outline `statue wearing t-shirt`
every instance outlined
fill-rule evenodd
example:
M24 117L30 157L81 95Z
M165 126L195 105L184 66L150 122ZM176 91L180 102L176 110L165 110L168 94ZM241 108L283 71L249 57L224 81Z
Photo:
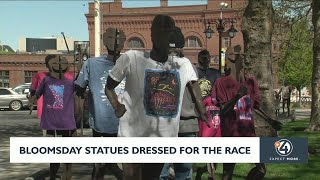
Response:
M120 56L120 52L123 48L124 45L125 35L123 31L118 29L112 28L108 28L103 35L104 40L104 44L108 51L108 55L94 58L90 58L86 60L75 82L76 86L76 91L78 96L83 96L88 86L89 91L88 96L90 118L90 126L92 130L93 137L117 137L119 122L119 120L114 113L114 111L109 101L104 92L104 90L109 71L114 67L116 59ZM122 170L114 163L96 163L93 168L92 179L95 180L99 179L103 179L106 169L110 170L119 180L123 179ZM122 91L121 89L118 91Z
M43 103L41 119L40 123L40 127L44 132L44 136L50 135L54 136L71 137L76 131L76 126L74 110L74 87L73 80L67 79L64 75L68 69L68 63L66 58L58 55L49 55L45 58L49 69L49 76L44 77L39 86L33 97L32 95L29 105L30 109L34 108L33 107L33 103L41 96L43 96ZM72 175L71 174L71 164L64 164L63 170L62 179L70 180ZM50 179L55 179L60 165L59 163L50 163Z
M209 80L210 84L213 85L215 81L220 75L219 70L215 69L209 67L210 63L210 58L211 58L210 54L208 50L203 50L198 53L198 62L199 66L197 68L198 76L201 82L201 79Z
M212 100L215 100L220 107L221 111L220 116L221 120L222 136L225 137L254 137L256 136L255 132L253 114L253 110L259 108L260 102L260 93L256 79L253 77L245 76L244 70L244 60L241 54L241 48L238 44L237 46L229 47L226 54L225 76L217 79L212 90ZM265 165L261 163L257 163L255 167L248 173L247 179L262 179L266 173L266 169ZM223 179L232 179L232 174L236 163L223 163Z
M173 44L169 44L169 38L168 34L175 28L175 22L170 16L164 15L157 15L153 20L151 28L151 38L153 47L150 53L132 50L128 51L119 57L115 65L109 74L105 90L106 94L111 102L117 116L120 117L118 135L122 137L177 137L179 128L180 112L184 90L188 87L201 117L207 121L207 115L204 106L203 106L196 74L191 63L187 58L178 56L169 56L169 49ZM129 179L141 179L145 180L158 179L162 168L163 164L134 164L129 168L124 166L125 177ZM126 84L124 96L119 101L113 90L126 77Z
M284 86L282 86L278 93L279 95L282 91L282 106L283 112L284 114L285 105L287 105L287 114L289 118L290 114L290 103L291 99L292 85L291 87L285 79L284 84Z

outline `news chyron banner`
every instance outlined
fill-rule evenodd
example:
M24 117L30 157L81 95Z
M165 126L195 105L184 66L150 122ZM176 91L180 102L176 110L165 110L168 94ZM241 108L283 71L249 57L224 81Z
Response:
M104 137L69 137L65 138L61 137L10 137L10 162L13 163L209 163L213 162L218 163L308 163L308 143L306 138L278 138L238 137L205 138L195 137L179 137L169 138L165 137L157 138L146 137L126 138L118 137L114 138Z

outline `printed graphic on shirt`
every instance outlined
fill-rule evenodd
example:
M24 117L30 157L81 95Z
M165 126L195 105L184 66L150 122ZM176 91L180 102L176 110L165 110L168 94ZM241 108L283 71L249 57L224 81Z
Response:
M106 77L108 77L108 75L107 71L104 71L102 77L100 77L101 88L99 92L100 92L101 97L101 101L103 102L107 102L107 96L105 95L104 88L106 84Z
M207 108L208 112L209 111L211 118L213 127L216 129L220 126L220 115L219 117L220 109L218 107L214 106L210 106L208 107Z
M53 105L49 105L48 103L47 108L58 109L63 109L63 103L64 89L64 85L49 85L49 89L50 89L54 97L54 101Z
M109 107L110 104L108 100L106 95L105 94L105 86L107 82L107 78L108 76L111 71L111 70L107 71L104 71L102 77L100 77L100 81L101 87L99 93L100 91L100 94L102 102L106 102ZM119 85L115 88L115 92L118 96L124 93L125 85L125 79L121 81Z
M249 95L246 95L241 98L240 98L236 104L234 109L239 112L239 119L242 120L252 120L253 114L252 115L252 110L251 99Z
M209 80L205 79L206 78L201 78L199 81L200 91L201 89L201 95L202 97L206 97L211 91L212 86Z
M150 70L145 71L144 104L147 115L160 116L166 116L173 117L177 115L178 110L179 106L180 88L180 81L179 74L175 71Z
M123 94L125 90L125 85L126 79L123 79L120 83L115 89L115 92L118 96Z

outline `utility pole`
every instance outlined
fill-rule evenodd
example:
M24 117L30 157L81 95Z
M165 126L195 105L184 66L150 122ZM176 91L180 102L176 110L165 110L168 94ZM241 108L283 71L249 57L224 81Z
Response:
M101 19L100 15L101 17L100 10L100 4L99 0L94 0L95 15L94 19L95 31L95 57L99 57L101 52L101 28L100 30L101 26Z

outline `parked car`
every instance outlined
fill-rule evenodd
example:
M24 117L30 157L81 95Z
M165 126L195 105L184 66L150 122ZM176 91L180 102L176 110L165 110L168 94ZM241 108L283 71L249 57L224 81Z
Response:
M15 111L21 110L23 107L27 107L28 103L28 100L25 94L20 94L16 92L9 88L6 88L0 87L0 108L8 108Z
M11 89L14 91L20 94L28 94L31 86L31 83L24 83L26 84L22 84L17 86Z

